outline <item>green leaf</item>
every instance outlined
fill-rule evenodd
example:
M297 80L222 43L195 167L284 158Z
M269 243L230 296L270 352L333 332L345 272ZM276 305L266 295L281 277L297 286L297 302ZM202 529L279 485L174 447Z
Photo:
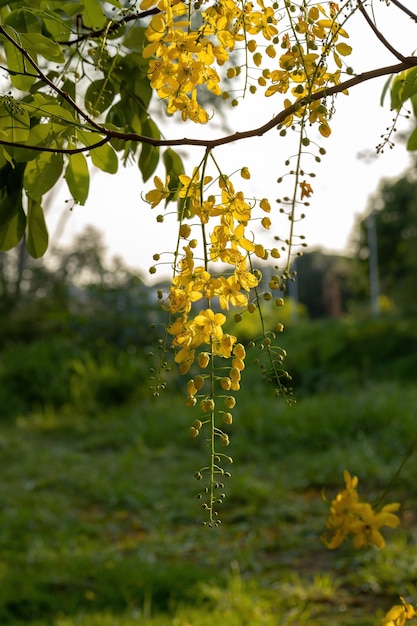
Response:
M10 41L5 40L3 45L7 61L7 65L10 72L10 79L13 86L17 89L23 91L29 91L30 87L37 79L36 75L31 76L34 72L33 68L29 62L24 58L19 50Z
M33 95L32 101L25 104L26 108L31 111L31 115L35 117L47 117L56 118L63 121L67 121L73 123L77 122L77 119L73 110L69 110L65 108L59 103L55 97L39 93Z
M28 205L27 226L26 246L29 253L33 258L39 258L46 252L48 245L49 238L44 216L43 210L39 202L36 200L29 199Z
M47 60L56 63L65 63L65 56L59 44L39 33L29 32L31 33L20 33L19 35L20 43L30 55L38 54Z
M9 26L19 33L42 33L42 26L40 21L32 11L26 7L20 7L15 10L12 10L5 18L3 23Z
M171 201L177 199L180 185L179 175L184 174L184 166L181 157L172 148L168 148L163 154L163 159L167 175L171 178L168 186L171 192L170 196L166 199L166 204Z
M26 217L22 206L21 189L12 194L6 194L0 201L0 251L8 251L17 245L24 235L26 224Z
M85 95L85 105L89 114L96 117L98 116L111 106L115 96L114 88L108 79L100 79L90 84Z
M146 29L142 26L132 26L129 30L123 40L123 44L126 49L131 50L135 52L142 53L143 49L147 43L147 40L145 34ZM143 61L141 62L145 63L145 61L142 56Z
M28 196L33 199L39 199L56 184L62 172L63 166L63 158L61 154L46 152L40 152L36 158L27 163L24 174L23 183L25 189Z
M58 14L58 11L54 12L49 10L45 10L42 15L42 18L46 29L54 40L68 40L70 37L72 32L71 25L71 21L67 18L62 20L62 16Z
M402 99L403 103L407 101L411 96L417 93L417 66L404 72L402 89L401 94Z
M392 74L387 80L385 83L381 93L380 104L382 106L384 105L385 97L387 93L393 78Z
M112 174L116 173L118 169L118 164L119 164L117 155L111 145L107 143L96 148L91 148L89 154L94 165L98 168L105 172ZM94 146L102 137L96 133L78 129L77 136L78 141L87 147Z
M146 182L152 175L155 171L157 167L159 160L159 147L155 147L149 144L143 144L139 158L139 163L138 161L139 168L142 174L143 181Z
M0 138L6 141L18 143L25 143L29 137L30 129L30 119L29 114L26 109L12 99L2 98L0 106Z
M81 153L70 155L68 155L68 164L65 173L65 178L70 192L76 203L84 205L87 199L89 190L89 172L87 162L85 156Z
M391 108L394 110L399 110L406 101L417 92L417 68L415 67L398 74L393 81L391 91Z
M82 13L84 24L86 27L94 29L99 29L104 28L108 21L106 17L103 13L102 4L99 0L84 0L84 9Z
M410 97L410 99L413 109L414 116L417 117L417 93Z
M151 145L143 142L138 163L139 168L142 174L143 181L146 182L152 175L155 171L159 161L159 147ZM148 118L142 123L142 134L150 138L159 139L160 137L160 133L159 129L153 120Z
M107 143L103 145L90 151L90 155L92 162L94 166L103 171L111 174L115 174L118 170L118 164L119 164L117 155L114 149Z
M407 150L412 151L413 151L417 150L417 126L413 131L408 139L407 144Z

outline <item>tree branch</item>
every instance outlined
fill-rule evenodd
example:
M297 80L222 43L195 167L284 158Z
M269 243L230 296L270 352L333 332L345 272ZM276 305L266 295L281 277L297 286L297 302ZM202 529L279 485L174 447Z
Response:
M417 23L417 14L413 13L411 10L406 7L398 0L391 0L392 3L405 13L413 20Z
M91 30L87 33L80 35L75 39L66 41L58 41L58 45L67 45L69 46L77 44L88 39L101 37L104 33L108 35L114 33L122 26L131 21L133 21L146 18L146 17L160 13L160 9L154 6L154 8L144 12L128 16L118 21L110 22L109 25L99 30Z
M398 51L393 47L379 30L369 16L366 11L363 5L363 2L360 2L358 6L361 13L372 30L376 36L387 49L396 57L401 61L404 61L406 57L405 57Z
M27 145L29 144L22 145L21 143L15 142L10 141L0 140L0 145L5 145L5 146L21 148L35 151L40 152L44 152L60 154L66 154L71 155L92 150L101 146L107 143L111 140L111 137L106 136L96 143L88 146L84 146L77 148L56 148L46 147L37 145Z
M398 64L375 69L358 75L331 87L324 88L310 95L309 98L302 98L289 107L283 110L266 123L259 127L251 130L239 132L213 140L201 139L176 139L158 140L133 133L127 133L101 128L101 132L111 138L115 138L137 142L146 143L156 146L201 146L211 150L217 146L232 143L240 140L263 135L270 130L281 124L290 116L296 113L302 106L306 106L310 102L316 101L342 92L364 82L383 76L391 74L396 74L412 67L417 67L417 57L406 57L402 62Z

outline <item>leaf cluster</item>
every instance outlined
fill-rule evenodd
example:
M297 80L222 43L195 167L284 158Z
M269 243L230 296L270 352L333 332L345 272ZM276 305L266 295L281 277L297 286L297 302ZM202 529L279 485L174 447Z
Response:
M9 92L0 98L0 250L11 250L24 236L28 251L35 258L42 256L48 246L48 234L43 211L48 194L63 178L74 203L85 204L89 193L91 168L95 167L109 174L117 174L120 160L136 160L144 182L154 173L160 158L160 148L152 144L152 140L160 140L161 131L149 111L152 93L147 76L148 61L141 54L144 38L143 15L115 0L105 6L96 0L45 3L41 0L22 3L2 3L0 14L2 21L0 40L9 77ZM174 184L183 169L181 158L170 148L164 155L164 165ZM141 134L151 141L142 143L109 137L100 132L102 127L124 135ZM169 200L177 199L173 186Z

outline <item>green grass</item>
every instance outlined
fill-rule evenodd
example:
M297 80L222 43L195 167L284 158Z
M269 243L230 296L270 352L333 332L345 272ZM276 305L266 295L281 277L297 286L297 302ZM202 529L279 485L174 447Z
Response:
M148 626L206 626L217 623L227 626L293 624L372 625L401 593L416 601L415 512L416 501L415 456L410 459L386 500L402 499L403 528L387 532L387 549L355 554L349 545L330 553L319 543L328 509L320 494L324 487L330 499L341 486L344 468L360 476L359 492L372 500L383 492L402 460L416 432L417 389L398 384L372 384L353 393L327 393L301 399L292 408L274 397L272 391L251 379L251 390L240 393L228 451L234 458L233 473L227 484L221 528L213 530L202 527L204 516L197 499L198 485L193 472L206 462L204 440L189 440L186 429L193 418L180 396L168 390L159 401L145 399L141 403L86 415L65 411L43 410L1 424L0 447L2 461L0 523L0 623L5 626L22 624L64 626L129 626L138 623Z

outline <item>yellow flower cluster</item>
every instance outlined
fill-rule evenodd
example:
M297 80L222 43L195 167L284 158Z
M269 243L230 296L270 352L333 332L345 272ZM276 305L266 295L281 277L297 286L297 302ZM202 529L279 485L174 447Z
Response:
M195 359L195 349L205 344L209 347L211 354L227 358L231 355L233 346L236 342L236 337L223 332L223 326L226 320L225 314L220 313L216 313L211 309L207 309L202 311L191 320L187 320L185 316L177 319L174 323L169 326L168 331L173 337L173 346L178 348L175 357L175 362L179 364L179 370L182 375L188 372Z
M348 56L353 49L344 42L337 43L339 37L349 37L347 33L336 20L339 9L334 3L330 3L330 17L326 13L322 5L304 6L300 8L300 15L293 29L297 35L296 42L292 41L287 33L283 36L281 45L287 51L279 57L279 69L265 71L258 81L262 86L266 86L268 80L272 83L265 91L265 96L270 96L278 92L283 94L288 92L290 88L293 96L298 100L303 98L308 99L314 93L322 89L327 85L340 83L342 63L340 56ZM319 124L319 131L325 138L331 133L328 121L329 113L326 107L319 99L301 107L295 114L299 118L304 116L306 106L308 111L308 122ZM336 71L329 71L326 59L332 50L334 60L337 67ZM293 122L294 116L289 116L285 123L289 127ZM288 108L292 103L287 97L284 101L284 107Z
M304 98L332 83L339 83L342 65L341 57L350 54L351 47L337 39L349 36L337 21L339 10L335 3L330 3L329 16L320 4L308 7L308 3L303 3L299 8L298 22L287 8L292 36L286 31L280 41L278 27L278 9L276 1L267 6L264 0L256 0L256 6L250 1L241 3L236 0L218 0L210 6L176 0L142 0L140 8L145 11L153 7L159 10L152 18L145 33L148 43L143 50L143 56L150 59L148 75L152 86L160 98L167 101L168 114L180 111L183 120L189 119L198 123L206 123L209 119L209 114L200 103L198 90L203 85L213 94L217 96L222 94L219 75L215 66L222 66L229 61L230 55L238 42L243 42L257 68L262 64L264 50L269 60L277 58L277 67L263 70L257 81L260 86L268 86L264 95L292 92L296 99ZM331 133L327 123L328 111L320 101L307 103L309 121L313 123L317 121L322 135L327 136ZM229 67L225 75L230 79L240 75L241 67ZM329 71L327 61L331 51L336 65L336 71ZM305 107L301 107L296 116L301 116ZM277 50L283 48L285 52L277 55ZM250 92L255 92L257 87L253 84ZM249 68L246 66L247 82L249 77ZM285 107L291 102L287 99L283 102Z
M408 603L401 597L402 605L394 605L387 613L384 617L382 621L382 626L403 626L407 621L417 617L417 612L415 608L409 603Z
M333 534L331 539L323 538L325 545L330 549L338 548L350 534L354 536L353 544L356 549L373 545L381 549L385 546L385 540L379 529L384 526L395 528L399 525L400 519L393 513L399 509L399 503L392 503L385 506L377 513L368 502L361 501L357 492L358 478L352 476L345 470L344 475L346 488L338 494L331 504L330 514L328 518L326 526Z
M260 273L253 272L248 265L248 253L252 253L263 260L269 255L264 247L246 236L246 228L251 219L252 209L241 191L236 192L231 181L223 174L219 176L220 201L216 203L216 197L211 195L204 199L202 189L213 181L209 175L200 180L200 171L196 167L192 176L180 175L179 179L182 185L178 196L187 200L190 213L196 217L204 229L211 218L216 217L218 221L207 238L209 247L205 263L199 266L195 264L194 251L197 244L196 239L191 239L191 227L187 224L180 225L180 236L188 242L183 247L183 254L177 264L171 286L162 306L173 315L180 314L168 327L168 333L173 336L172 344L176 349L175 360L182 374L187 373L194 362L196 349L204 345L212 355L229 358L237 338L222 331L226 318L222 312L215 313L210 306L193 317L189 316L194 302L204 299L210 304L215 298L223 311L233 307L247 307L249 292L259 284ZM155 188L147 193L145 198L153 207L165 197L169 180L164 184L156 175L154 179ZM215 262L220 261L230 266L230 271L214 276L209 270L208 261ZM264 198L259 203L261 210L268 213L270 209L269 201ZM264 223L264 227L269 227L269 221Z
M257 208L263 217L255 216L264 229L269 229L271 207L268 199L264 198L248 202L242 190L236 190L230 178L223 174L211 152L206 151L204 158L189 176L181 173L178 177L180 185L176 191L180 200L181 215L186 215L187 221L180 219L177 246L174 254L173 279L165 295L161 289L157 295L169 316L165 337L161 344L163 351L154 395L165 385L159 376L166 365L164 357L170 338L179 372L185 376L194 364L195 371L187 383L186 407L197 409L200 413L189 428L189 435L195 439L203 429L208 432L207 440L210 450L210 462L195 473L195 478L201 481L205 475L209 478L198 495L207 514L209 526L218 526L217 505L221 503L226 494L216 492L224 486L223 480L231 475L222 465L234 460L218 450L218 445L229 446L229 434L222 429L233 424L233 410L236 404L235 392L240 391L242 371L245 367L246 349L234 335L225 332L226 312L231 308L245 309L250 313L259 310L263 326L258 286L262 278L261 271L252 268L252 257L263 260L268 258L279 259L280 253L276 247L266 251L264 246L255 242L253 233L248 234L248 227L254 218L252 209ZM281 377L288 374L280 369L286 352L272 347L273 332L264 330L261 348L269 356L270 368L267 372L283 392L287 390L281 382ZM153 208L166 199L170 193L168 176L165 182L155 175L153 188L145 194L145 199ZM268 282L271 290L279 289L282 283L277 275ZM215 178L206 174L209 157L217 173ZM240 174L243 180L251 179L248 167L241 167ZM307 196L311 191L305 182L301 188ZM269 291L261 295L267 301L273 297ZM222 267L216 274L211 270L221 263ZM285 302L279 297L275 305L282 306ZM234 317L237 323L243 317L238 312ZM277 323L277 331L281 332L283 327ZM159 262L160 254L155 254L154 259ZM149 271L153 273L157 270L153 266ZM197 231L198 239L192 237Z

